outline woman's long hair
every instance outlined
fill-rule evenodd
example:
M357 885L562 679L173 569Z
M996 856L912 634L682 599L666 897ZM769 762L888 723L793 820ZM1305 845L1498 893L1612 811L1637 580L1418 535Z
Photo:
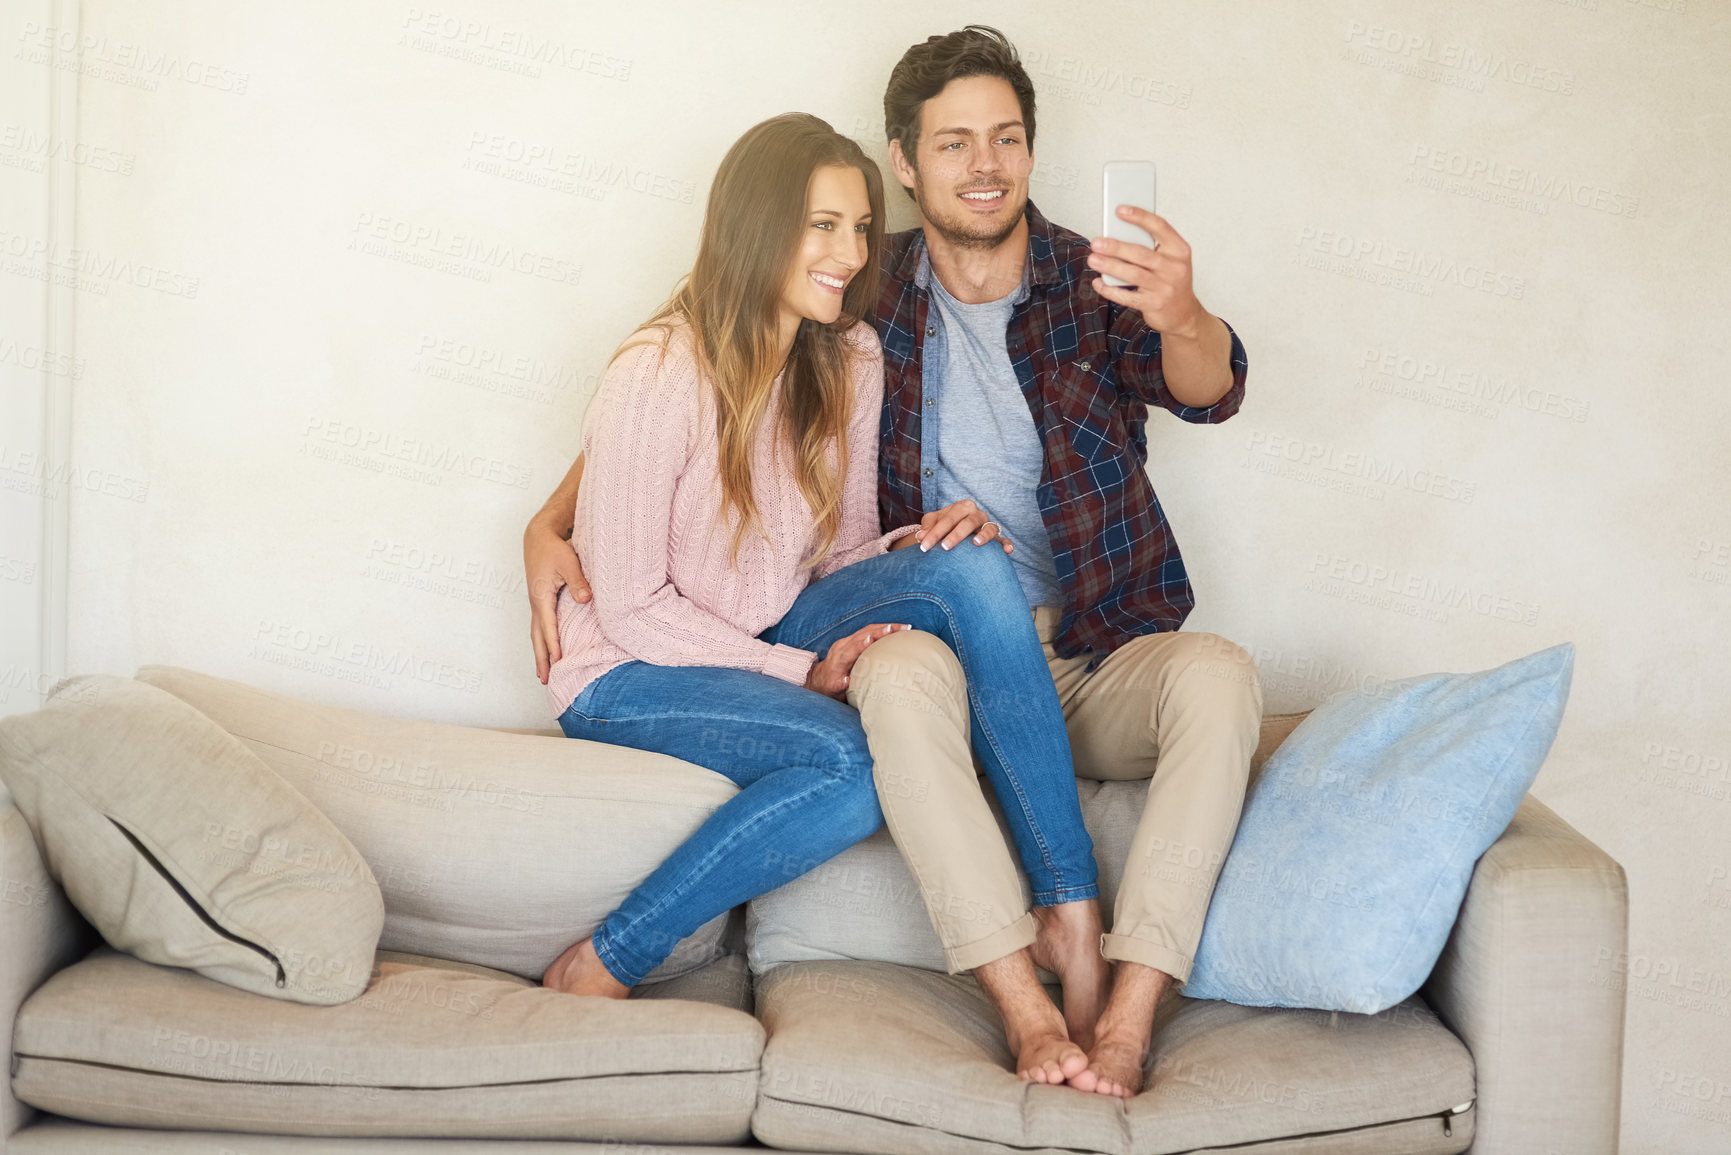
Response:
M839 319L830 325L803 318L786 362L781 401L783 428L777 432L792 449L795 478L817 521L818 541L804 565L815 565L832 549L840 526L842 489L848 462L846 429L853 402L849 373L852 350L842 335L874 311L879 286L884 210L880 171L856 144L816 116L792 112L765 120L748 130L724 156L709 194L696 263L641 329L661 330L659 340L632 335L613 355L639 344L658 344L665 350L675 322L688 322L699 367L715 403L724 517L737 512L729 558L735 560L746 530L758 523L749 456L779 371L778 332L782 291L803 242L809 181L817 168L824 165L853 166L864 175L871 213L866 262L845 287Z

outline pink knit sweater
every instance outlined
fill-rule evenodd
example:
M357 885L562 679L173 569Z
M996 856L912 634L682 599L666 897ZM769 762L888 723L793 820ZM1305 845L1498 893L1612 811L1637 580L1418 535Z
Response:
M844 336L857 353L852 373L853 409L847 429L849 460L838 539L816 571L798 567L816 543L815 521L784 452L774 455L784 373L776 378L770 405L751 452L753 486L763 532L749 531L742 540L736 564L728 564L731 524L723 524L713 399L701 387L688 326L676 327L664 361L654 345L630 348L609 366L586 419L582 444L585 457L572 538L593 592L592 602L578 603L565 588L556 605L562 658L551 666L546 697L558 717L588 683L632 658L659 665L725 667L760 672L801 686L819 654L755 637L785 614L807 582L884 551L914 525L878 535L877 446L883 383L881 343L869 323L860 322Z

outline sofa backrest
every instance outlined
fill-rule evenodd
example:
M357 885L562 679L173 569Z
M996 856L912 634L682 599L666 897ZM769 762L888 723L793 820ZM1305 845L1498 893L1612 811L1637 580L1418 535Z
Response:
M536 979L569 944L587 936L641 881L737 790L726 777L674 758L599 743L413 720L318 704L185 669L151 664L135 676L188 702L238 738L326 815L360 852L379 882L387 907L380 949L478 964ZM678 945L650 982L686 973L722 953L723 915Z

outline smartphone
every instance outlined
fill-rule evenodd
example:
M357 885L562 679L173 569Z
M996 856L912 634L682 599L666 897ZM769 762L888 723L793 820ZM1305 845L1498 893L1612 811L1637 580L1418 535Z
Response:
M1149 161L1107 161L1103 167L1103 208L1104 220L1102 234L1108 238L1144 245L1152 245L1153 237L1141 228L1118 216L1116 210L1118 205L1127 204L1155 211L1155 165ZM1110 275L1103 275L1105 285L1124 286L1126 282Z

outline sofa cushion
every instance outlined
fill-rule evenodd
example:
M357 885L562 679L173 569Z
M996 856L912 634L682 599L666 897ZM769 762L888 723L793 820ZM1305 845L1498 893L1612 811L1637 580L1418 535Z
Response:
M1472 1142L1473 1063L1466 1049L1417 997L1377 1016L1245 1007L1173 997L1160 1007L1144 1092L1129 1101L1018 1081L996 1012L971 979L873 963L784 964L757 979L759 1013L768 1032L753 1132L768 1145L805 1150L916 1153L1061 1151L1143 1155L1225 1149L1241 1152L1443 1153L1464 1151Z
M233 990L185 970L159 967L101 948L53 977L21 1007L14 1038L14 1089L20 1100L56 1114L106 1124L306 1135L609 1139L639 1142L735 1142L747 1134L764 1034L756 1019L732 1007L687 999L639 998L623 1001L565 995L501 972L381 951L364 995L338 1007L298 1006ZM737 960L722 959L722 978L706 987L700 972L674 980L729 1000L737 996L743 971Z
M752 901L747 908L747 941L752 971L759 974L786 962L860 960L888 962L942 972L946 970L944 955L917 884L888 831L884 829L796 879ZM1076 780L1085 825L1094 841L1103 916L1109 920L1148 790L1148 780L1103 782ZM1252 759L1253 776L1307 714L1266 715L1258 748ZM1008 844L1009 832L991 787L982 780L981 786ZM1025 875L1020 876L1024 903L1032 900Z
M321 705L185 669L158 665L140 667L137 678L188 701L220 724L314 802L359 849L383 889L385 912L380 948L481 964L537 980L569 944L589 935L614 908L738 788L720 774L671 757L593 742L429 722ZM691 970L718 956L727 915L719 916L684 940L646 981L653 983Z
M48 871L87 920L114 946L155 963L185 967L243 990L298 1002L328 1004L353 999L365 988L384 913L380 890L355 847L310 802L216 723L175 696L140 682L110 675L86 675L59 682L41 710L0 720L0 772L35 836Z
M1478 859L1508 826L1552 746L1569 692L1574 648L1565 642L1481 673L1427 675L1384 683L1373 693L1347 689L1327 698L1269 760L1248 798L1210 907L1185 994L1247 1004L1375 1013L1410 997L1428 977L1450 934Z

